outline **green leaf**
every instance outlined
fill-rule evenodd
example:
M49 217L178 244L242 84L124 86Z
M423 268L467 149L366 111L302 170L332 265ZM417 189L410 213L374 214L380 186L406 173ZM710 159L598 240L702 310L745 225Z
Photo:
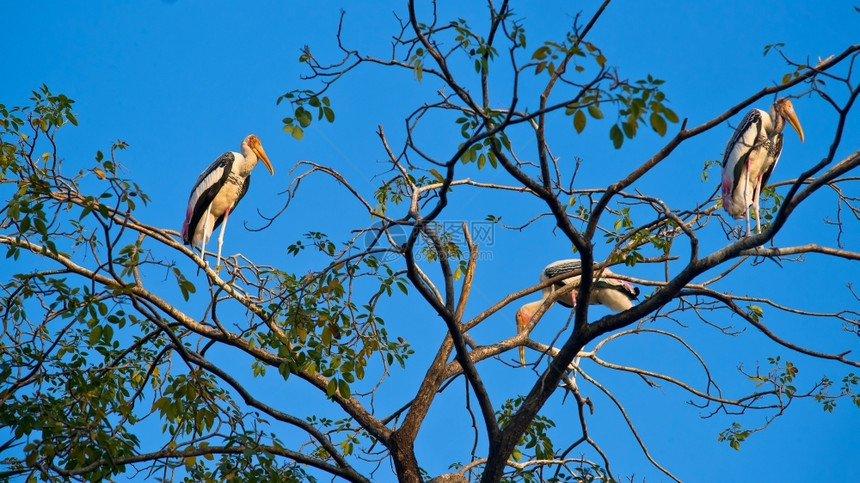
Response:
M311 113L302 107L298 107L295 111L295 118L299 123L302 128L308 127L312 122L312 117Z
M190 281L184 280L180 283L180 287L182 295L186 302L190 299L190 294L197 292L195 287Z
M515 461L519 461L522 459L522 455L521 451L517 448L513 448L515 449L512 451L511 458Z
M303 137L304 133L303 129L297 126L293 126L291 130L291 134L293 138L297 140L301 140Z
M610 139L612 140L614 148L619 149L622 145L624 136L621 130L617 124L614 124L610 129Z
M281 363L278 367L278 371L281 376L282 376L284 380L288 380L290 373L289 365L285 363Z
M351 392L350 388L348 384L345 380L340 380L338 384L338 390L340 394L343 398L350 398L351 396Z
M575 129L577 133L582 133L585 127L586 123L586 116L581 109L576 111L573 117L573 124Z
M782 43L778 43L774 44L771 44L765 45L763 55L764 56L768 55L769 51L773 49L778 49L782 48L786 44Z
M665 135L667 131L667 125L665 121L661 115L655 112L652 112L650 119L651 126L654 131L661 136Z
M622 128L624 133L627 138L631 139L635 136L636 132L636 126L635 122L622 122Z
M661 110L665 118L670 122L674 123L678 123L679 122L679 118L675 112L668 108L664 106Z
M443 182L444 178L439 171L434 168L430 168L429 173L439 182Z
M102 331L102 326L96 325L90 329L88 340L90 346L93 346L97 344L101 337Z
M546 46L542 46L535 51L532 56L532 59L539 60L541 60L545 59L550 52L550 49Z
M603 119L603 114L599 107L595 104L590 104L587 109L588 109L589 115L596 119Z
M763 310L760 306L756 305L749 305L748 307L752 313L759 317L763 316Z

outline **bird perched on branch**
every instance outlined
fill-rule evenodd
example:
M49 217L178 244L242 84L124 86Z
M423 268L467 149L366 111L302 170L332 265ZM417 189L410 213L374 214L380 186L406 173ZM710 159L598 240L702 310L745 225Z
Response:
M721 183L723 207L732 217L739 219L746 215L747 236L750 235L749 205L753 206L756 223L756 233L761 233L759 210L760 189L766 184L778 161L783 147L783 131L787 121L797 132L802 143L804 139L804 134L789 98L780 98L773 103L769 113L759 109L753 109L743 118L726 146L723 159Z
M569 273L573 275L543 289L540 300L527 303L516 312L516 322L518 333L526 327L535 313L544 301L556 291L572 285L578 287L580 283L581 259L566 259L552 262L543 269L540 276L540 283L548 280ZM633 307L632 301L638 297L640 289L627 282L613 277L614 273L607 268L603 268L600 278L594 281L589 299L589 305L603 305L614 311L619 312ZM570 293L558 299L557 303L568 308L574 308L576 303L577 290L575 287ZM519 350L521 364L525 365L525 348L521 346Z
M227 152L218 157L198 178L191 191L182 230L182 238L185 245L200 246L201 257L205 258L205 246L214 230L221 224L221 230L218 240L217 267L220 263L224 232L228 217L249 189L251 172L256 165L259 157L273 176L273 168L257 136L252 134L243 139L240 152Z

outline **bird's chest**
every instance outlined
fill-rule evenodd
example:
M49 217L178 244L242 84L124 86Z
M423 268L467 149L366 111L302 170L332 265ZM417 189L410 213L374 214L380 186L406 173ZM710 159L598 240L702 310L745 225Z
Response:
M221 188L218 194L213 201L213 211L218 212L223 212L224 210L231 209L238 203L244 193L244 185L247 178L234 174L230 174L228 178Z
M748 169L751 177L757 177L761 172L767 168L770 150L773 143L762 129L755 137L744 157L745 159L745 168Z
M763 129L759 129L751 143L745 143L749 148L749 156L764 156L769 150L769 146L772 144L766 133Z
M767 145L768 155L773 158L778 158L781 152L783 143L783 133L776 133L772 138L767 141Z

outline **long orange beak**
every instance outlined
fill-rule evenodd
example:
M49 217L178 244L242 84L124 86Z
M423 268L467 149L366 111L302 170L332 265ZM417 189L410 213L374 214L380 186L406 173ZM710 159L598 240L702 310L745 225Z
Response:
M273 167L266 154L261 144L255 144L252 148L255 153L262 162L263 162L270 172L271 175L274 175Z
M804 134L800 123L793 108L793 106L789 99L784 101L783 106L783 114L791 126L795 129L799 136L802 143L804 140Z
M522 310L521 310L516 313L516 318L517 334L521 333L525 327L527 325L528 321L524 314ZM520 361L522 366L525 366L525 347L520 345L519 350L519 355Z
M250 148L256 155L265 165L268 169L271 175L274 175L273 167L266 154L259 139L256 135L249 135L247 140Z

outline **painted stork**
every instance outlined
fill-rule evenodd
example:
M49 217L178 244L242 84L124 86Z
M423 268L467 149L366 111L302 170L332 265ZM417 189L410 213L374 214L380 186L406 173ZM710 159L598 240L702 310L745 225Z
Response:
M257 136L252 134L243 139L240 152L227 152L218 157L198 178L190 193L186 215L182 230L182 238L185 245L200 246L201 257L205 258L205 246L214 230L221 224L221 230L218 240L217 266L220 262L224 233L228 217L249 189L251 173L260 158L273 176L273 168Z
M619 312L633 307L632 301L638 297L639 289L628 282L613 278L614 273L607 268L603 268L601 277L594 282L589 299L589 304L596 305L603 305L614 311ZM518 333L523 330L546 298L550 297L555 291L571 285L579 286L581 276L577 274L544 288L541 294L541 299L527 303L520 308L516 314L516 322ZM566 273L572 273L581 269L581 261L577 259L566 259L553 262L544 268L540 276L540 281L542 282ZM573 289L568 296L560 297L556 302L564 307L571 308L575 307L577 290ZM525 348L521 346L519 352L521 364L525 366Z
M750 236L750 225L749 206L752 204L756 221L756 233L760 233L759 201L761 189L766 184L778 161L783 147L783 131L787 120L797 132L802 143L804 139L803 131L789 99L783 98L774 101L769 113L759 109L753 109L745 116L733 134L726 147L722 164L722 177L721 182L723 206L727 213L736 219L746 216L747 236Z

